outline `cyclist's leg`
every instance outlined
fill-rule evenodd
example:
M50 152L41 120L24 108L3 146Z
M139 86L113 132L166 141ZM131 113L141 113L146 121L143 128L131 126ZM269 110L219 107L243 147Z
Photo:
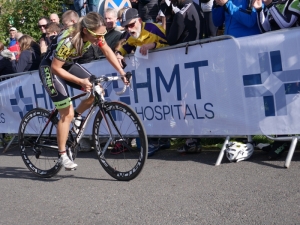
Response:
M91 95L90 96L88 99L84 100L82 100L75 110L77 110L75 111L81 114L91 106L94 101L94 97L95 96Z
M72 120L74 116L74 110L72 105L67 106L69 107L58 109L60 115L60 119L57 126L57 137L58 147L60 152L64 152L65 150L66 142L68 138L68 133L70 129L70 125Z
M90 96L88 99L84 100L82 100L75 110L76 110L77 113L81 114L91 106L94 101L94 97L95 96L91 95ZM91 75L86 69L81 66L77 64L76 70L73 70L72 73L75 76L82 79L89 78ZM81 90L81 86L78 85L67 81L67 84L72 87L76 89L77 89Z
M67 90L66 81L62 79L54 74L52 74L50 63L44 60L41 64L39 71L40 77L47 92L50 96L53 102L60 114L60 119L58 123L57 130L57 138L59 154L61 155L63 165L67 169L73 169L77 167L77 165L69 159L66 153L66 144L68 136L70 125L72 120L74 116L74 111L70 97Z

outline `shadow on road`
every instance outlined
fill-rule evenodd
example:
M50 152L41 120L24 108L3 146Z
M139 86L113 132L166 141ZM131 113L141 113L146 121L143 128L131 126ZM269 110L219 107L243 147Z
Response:
M149 161L153 159L157 160L174 161L178 162L185 161L190 161L197 162L208 165L214 166L219 156L220 150L204 150L199 153L179 153L173 149L169 149L165 150L160 150L156 152L153 156L148 158ZM248 161L262 165L271 167L279 169L285 169L284 167L285 159L286 161L287 152L284 152L280 158L276 160L269 160L266 153L260 150L255 150L254 153ZM2 172L3 168L0 167L0 177L8 177L8 174L16 174L13 176L20 176L20 178L35 179L40 179L30 172L27 172L25 168L11 167L9 171ZM91 151L89 152L78 152L77 157L82 159L86 158L98 160L95 151ZM15 146L7 151L6 153L1 153L0 156L14 156L21 157L20 155L18 146ZM300 151L295 151L294 155L292 159L291 166L293 166L293 161L300 161ZM230 163L224 154L224 156L220 166ZM68 178L67 176L60 177L59 175L54 177L57 179ZM78 177L78 179L89 179L84 177ZM44 179L48 181L51 179ZM282 166L278 165L281 164Z

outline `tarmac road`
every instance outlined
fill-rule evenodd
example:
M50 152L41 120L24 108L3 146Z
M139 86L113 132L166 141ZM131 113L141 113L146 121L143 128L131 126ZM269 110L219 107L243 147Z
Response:
M76 171L61 171L57 176L49 179L41 179L35 176L27 169L20 156L18 149L14 148L5 153L0 153L0 165L1 195L0 224L6 225L15 224L49 225L54 224L124 224L128 225L141 224L168 224L172 225L185 224L300 224L300 152L295 152L290 168L285 170L284 165L285 155L282 159L275 161L268 161L263 152L256 150L250 160L237 163L229 163L224 156L221 166L214 166L218 156L219 151L204 151L200 154L184 155L172 150L161 150L147 160L144 170L136 179L129 182L122 182L112 179L102 168L97 160L94 152L79 152L76 162L79 166Z

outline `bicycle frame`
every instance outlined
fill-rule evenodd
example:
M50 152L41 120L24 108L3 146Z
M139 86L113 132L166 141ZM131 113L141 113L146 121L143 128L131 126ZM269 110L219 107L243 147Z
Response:
M119 80L121 77L114 76L110 76L98 78L91 76L90 81L92 84L91 97L89 93L81 93L75 96L68 98L72 101L84 96L82 106L86 103L90 104L80 124L66 133L67 139L65 145L61 146L67 153L61 157L58 151L58 144L59 138L57 128L61 126L62 121L64 114L59 114L60 110L55 107L52 111L42 108L36 108L26 113L21 122L19 128L19 143L21 156L28 169L39 177L48 178L57 174L63 166L66 154L70 161L75 160L81 144L80 140L83 136L91 119L94 120L92 124L92 134L94 147L97 155L98 160L105 171L112 177L121 181L128 181L137 177L142 170L146 161L148 153L148 148L147 135L142 121L139 116L130 106L123 102L116 100L111 101L104 98L105 92L103 91L109 84L103 83L107 81ZM116 94L121 94L125 92L126 88L121 92L116 92ZM131 73L129 71L125 78L130 77ZM99 83L103 85L103 89L98 85ZM74 108L70 106L67 111ZM66 128L70 128L68 122ZM74 125L78 122L74 122Z
M105 153L108 147L110 142L113 140L112 131L105 113L104 114L105 106L105 99L103 93L98 93L95 88L96 87L95 83L103 81L112 80L117 80L116 78L110 77L103 77L99 78L94 78L93 85L93 89L92 87L94 98L94 102L89 109L86 117L83 121L80 129L78 133L75 138L75 142L72 147L76 147L83 136L85 130L92 116L96 111L98 106L102 116L103 117L108 130L109 130L109 138L106 144L103 149L103 154ZM51 149L55 149L58 150L58 146L53 146L42 144L38 144L39 141L44 132L48 126L51 120L57 116L59 111L55 108L54 108L51 113L49 118L45 126L35 142L35 146L40 147L47 147ZM109 113L109 118L117 132L122 137L121 133L118 129L111 115ZM77 99L86 95L86 91L82 93L75 96L71 97L71 101L73 101ZM124 86L123 90L117 93L119 95L125 92L126 90L126 86ZM53 126L53 124L52 124L50 129L51 131L49 135L51 135Z

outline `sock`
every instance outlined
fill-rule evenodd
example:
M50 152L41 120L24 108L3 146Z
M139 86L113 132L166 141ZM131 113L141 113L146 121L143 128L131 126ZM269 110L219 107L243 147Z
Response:
M58 151L59 155L61 155L66 154L66 150L63 151L59 150Z

